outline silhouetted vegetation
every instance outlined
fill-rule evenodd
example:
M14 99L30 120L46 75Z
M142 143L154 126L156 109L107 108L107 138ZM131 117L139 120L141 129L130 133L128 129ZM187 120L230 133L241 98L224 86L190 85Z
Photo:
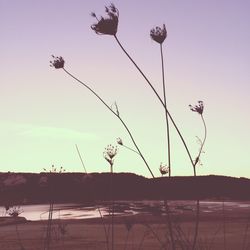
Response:
M150 179L130 173L113 173L113 196L115 200L140 200L144 199L161 200L167 199L176 200L182 199L186 200L193 199L214 199L249 200L250 179L211 175L207 176L185 177L162 177ZM42 203L48 203L49 199L48 194L53 195L55 203L66 202L104 201L110 199L109 189L110 181L110 173L94 173L90 174L74 173L42 173L38 174L30 173L24 173L20 174L26 179L25 183L15 186L4 186L2 182L14 173L0 173L1 191L1 205L27 204ZM49 178L46 184L40 182L45 177Z

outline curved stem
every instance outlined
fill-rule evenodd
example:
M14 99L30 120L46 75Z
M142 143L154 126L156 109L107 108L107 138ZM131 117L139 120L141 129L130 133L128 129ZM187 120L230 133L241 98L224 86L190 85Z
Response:
M203 149L207 136L207 129L205 121L203 115L201 114L202 121L204 126L204 138L201 145L197 158L198 159L199 159ZM195 168L198 162L197 160L194 165L195 165Z
M170 138L169 125L167 108L166 93L165 77L164 68L164 62L163 53L162 44L160 44L161 60L162 72L162 76L163 92L164 96L165 114L167 134L167 138L168 152L168 161L169 173L169 177L171 177L171 159L170 142Z
M94 94L109 110L110 111L118 118L125 128L129 135L134 145L138 152L148 169L152 177L154 178L154 175L149 166L147 162L141 152L137 144L134 139L132 134L127 126L121 117L115 112L112 109L109 105L107 105L105 101L94 91L87 85L81 81L69 72L64 68L63 69L65 73L66 73L71 77L81 84Z
M193 161L192 157L185 141L181 133L173 119L171 115L164 104L164 103L159 95L151 83L139 67L135 62L124 48L118 39L116 35L114 35L115 39L120 47L130 60L141 74L146 81L149 85L155 94L162 105L166 111L177 132L186 150L191 163L193 167L194 169L195 167ZM195 168L194 170L195 173Z

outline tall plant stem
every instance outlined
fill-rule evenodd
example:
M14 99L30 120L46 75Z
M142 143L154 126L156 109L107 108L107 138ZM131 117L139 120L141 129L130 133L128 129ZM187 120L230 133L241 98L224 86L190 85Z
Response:
M174 237L172 224L170 213L170 211L167 200L164 200L165 210L166 208L167 220L168 226L170 237L171 244L172 246L172 250L175 250L175 248L176 250Z
M50 249L51 235L52 218L53 215L53 201L50 202L49 213L47 228L46 235L44 250L48 250Z
M164 66L164 61L162 44L160 44L161 63L162 77L162 82L163 92L165 111L166 130L167 141L168 155L168 161L169 177L171 177L171 159L170 142L170 138L169 125L167 108L166 91L165 77ZM172 250L175 250L175 244L173 232L172 222L169 208L167 200L164 201L167 215L167 219L170 236L171 246L172 244Z
M113 163L111 163L110 166L110 170L111 174L110 179L111 177L110 182L110 187L111 203L111 250L114 250L114 205L113 188L114 188L113 185Z
M168 114L167 110L168 110L167 106L166 95L166 90L165 77L164 66L164 62L163 53L162 44L160 44L161 60L162 76L163 92L164 96L165 114L166 123L167 135L168 154L168 161L169 173L169 177L171 177L171 158L170 141L170 136L169 127Z
M197 241L199 226L200 209L200 203L199 199L197 199L196 204L196 214L195 227L194 240L193 238L192 250L195 250Z
M79 150L77 144L75 144L76 149L79 157L82 165L86 174L87 174L87 170L86 169L82 158Z
M167 109L164 103L159 95L149 80L145 75L143 72L132 58L125 49L120 42L116 35L114 35L114 37L116 41L122 50L134 65L136 68L140 73L149 85L154 93L157 97L160 102L166 111L178 134L185 148L191 163L193 167L195 173L195 167L193 162L192 157L185 141L179 129L176 124L171 115Z
M194 238L193 242L192 249L193 250L195 249L198 235L199 224L200 208L200 203L199 199L197 199L196 206L196 218L195 231ZM199 159L201 154L206 140L207 134L207 129L205 121L203 116L201 113L201 118L203 123L204 129L204 138L201 145L198 155L196 159ZM194 164L194 175L196 178L196 166L198 162L197 160Z
M144 162L150 173L153 178L154 178L154 175L149 166L143 155L140 150L136 142L135 141L133 136L131 132L124 121L123 120L120 116L119 114L118 114L114 111L112 109L100 96L87 85L83 82L81 81L69 72L64 68L63 69L65 73L66 73L75 80L81 84L94 94L109 110L110 111L118 118L126 130L130 137L137 151Z

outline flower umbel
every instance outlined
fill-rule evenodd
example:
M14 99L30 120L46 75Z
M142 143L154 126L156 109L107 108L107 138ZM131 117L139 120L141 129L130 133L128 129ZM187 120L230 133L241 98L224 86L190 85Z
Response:
M52 55L53 60L49 62L51 63L50 66L55 68L56 69L64 68L65 61L64 60L61 56L59 57L55 57L57 56Z
M163 175L167 174L168 172L169 174L169 167L168 166L161 163L159 169L160 173Z
M97 23L92 25L91 28L92 29L98 34L101 35L116 35L117 31L118 24L119 18L119 12L117 8L116 8L114 4L109 5L111 6L105 6L105 12L106 12L108 17L104 18L105 17L101 16L100 20L99 20L94 12L91 13L91 16L97 19L98 22Z
M114 156L117 154L117 147L115 147L110 144L105 148L105 151L103 153L104 158L111 164L109 165L113 165Z
M153 40L160 44L162 44L166 38L167 36L167 32L165 24L163 24L163 28L161 28L158 26L157 26L154 28L150 30L150 35Z
M198 101L198 105L192 106L193 105L189 105L191 111L193 111L199 113L201 116L203 114L204 106L203 101Z

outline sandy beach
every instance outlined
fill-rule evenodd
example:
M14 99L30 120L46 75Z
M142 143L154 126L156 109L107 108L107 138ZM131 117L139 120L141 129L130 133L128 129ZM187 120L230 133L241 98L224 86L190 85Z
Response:
M133 216L119 216L115 218L114 235L114 249L121 250L140 249L144 250L165 249L170 249L169 234L165 216L140 215ZM213 249L217 250L226 249L250 249L248 238L248 212L238 214L235 210L222 216L221 210L220 212L209 214L202 213L200 217L198 240L197 249ZM77 250L90 249L103 250L107 249L105 230L111 232L111 227L108 227L110 217L103 220L99 219L71 220L53 220L51 234L50 250ZM7 220L1 219L0 234L0 250L18 250L22 249L29 250L40 250L44 249L44 242L46 231L47 221L27 221L20 219L15 223L14 219L8 218ZM182 215L172 216L172 224L176 234L176 249L190 249L194 233L194 214L185 213ZM245 243L245 248L242 247Z

